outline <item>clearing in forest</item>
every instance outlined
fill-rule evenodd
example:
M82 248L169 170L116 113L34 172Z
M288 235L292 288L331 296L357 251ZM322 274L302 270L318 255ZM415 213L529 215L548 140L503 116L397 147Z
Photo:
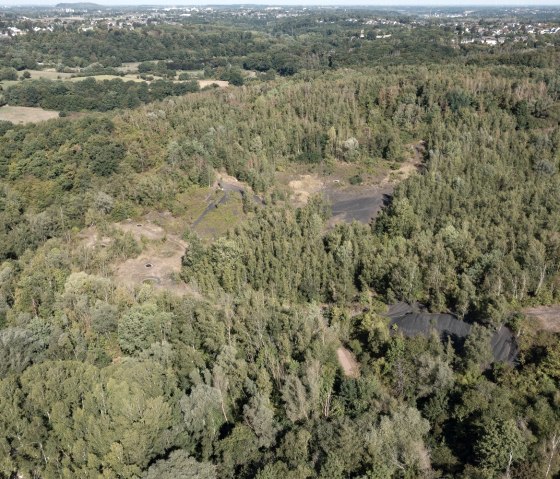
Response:
M317 174L304 174L306 175L301 175L296 179L289 181L288 185L292 192L291 199L294 206L302 206L306 204L311 196L320 192L324 189L325 185L323 180L319 178Z
M550 306L543 306L529 307L522 310L524 314L536 322L538 329L555 333L560 333L560 305L554 305Z
M57 72L53 67L52 69L38 70L27 70L31 74L30 79L41 79L52 80L67 79L71 77L74 73Z
M56 111L45 110L39 107L32 107L12 106L6 105L1 107L0 108L0 120L7 121L17 124L35 123L59 117L59 113Z
M116 67L116 70L126 73L134 73L138 71L138 67L140 63L141 62L124 62L120 67Z
M141 220L137 221L128 220L115 224L116 227L131 234L143 247L142 251L138 257L129 259L118 265L115 271L115 279L121 284L133 287L143 284L151 284L154 288L168 290L178 294L185 294L191 291L179 276L182 265L182 260L187 244L182 239L175 235L169 234L159 225L145 217Z
M331 226L338 223L356 221L364 223L369 223L389 200L397 184L419 171L422 165L423 144L421 142L410 146L412 153L410 159L401 163L393 164L396 168L392 170L385 168L372 173L362 171L359 165L338 162L333 171L324 175L313 173L286 175L279 175L279 180L287 184L291 204L300 207L307 203L310 197L316 194L320 194L332 205L332 217L329 223Z
M339 363L344 372L345 376L355 378L359 377L359 365L353 354L347 349L343 347L339 347L336 352Z
M205 87L210 86L214 84L221 88L224 88L230 85L228 81L220 80L198 80L199 86L201 89Z
M242 195L250 195L255 201L260 203L262 200L254 194L249 186L233 177L223 173L219 173L213 186L209 188L210 193L204 199L205 209L199 210L198 216L191 222L190 227L203 238L216 238L222 235L245 218L245 213L243 212Z
M176 224L178 220L168 213L151 213L136 221L128 220L112 225L117 229L125 233L129 233L141 247L142 251L137 257L128 259L114 264L112 270L113 277L118 284L132 289L143 284L151 284L155 289L167 290L179 295L196 293L179 278L182 265L182 258L188 244L177 235L169 232L180 228L180 225ZM94 225L81 233L84 247L92 249L109 247L113 240L110 236L102 236Z

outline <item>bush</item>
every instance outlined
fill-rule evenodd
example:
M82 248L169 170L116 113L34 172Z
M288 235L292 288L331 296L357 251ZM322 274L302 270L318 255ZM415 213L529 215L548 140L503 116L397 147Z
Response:
M17 80L17 71L13 68L0 68L0 81L6 80L10 81L14 81Z
M349 183L352 185L358 185L363 183L363 177L359 174L357 174L349 178Z

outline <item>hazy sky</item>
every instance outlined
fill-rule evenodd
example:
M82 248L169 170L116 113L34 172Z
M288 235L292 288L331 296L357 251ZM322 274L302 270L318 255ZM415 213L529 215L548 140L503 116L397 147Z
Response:
M560 6L560 0L509 0L505 1L495 0L298 0L253 0L245 4L276 5L326 5L355 6L360 5L389 7L406 6L487 6L493 7L506 6L548 6L555 5ZM170 6L193 5L209 5L242 4L241 0L204 0L200 1L192 0L135 0L82 0L88 2L97 3L103 5L166 5ZM75 3L70 0L0 0L0 5L54 5L58 3Z

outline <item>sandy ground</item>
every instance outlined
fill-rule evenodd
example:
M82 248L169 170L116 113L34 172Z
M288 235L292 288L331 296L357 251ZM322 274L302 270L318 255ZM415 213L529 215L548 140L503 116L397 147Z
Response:
M538 329L556 333L560 333L560 305L554 305L552 306L541 306L525 308L522 312L536 322Z
M187 244L176 235L169 233L147 217L139 221L128 220L112 225L125 233L130 233L143 248L141 254L135 258L131 258L113 265L113 277L118 284L132 289L143 284L150 284L156 289L167 290L177 294L197 294L186 284L179 277L182 265L182 260ZM113 240L108 237L101 237L98 233L96 226L83 230L80 234L84 246L88 248L101 248L109 246ZM170 215L156 215L171 223L173 219Z
M181 270L181 263L187 244L177 236L168 233L161 227L146 219L137 222L129 220L115 225L123 231L131 233L135 239L145 245L141 254L135 258L128 259L117 267L115 273L115 280L132 288L144 283L149 283L157 289L165 289L178 294L184 294L189 292L189 287L178 277Z
M345 376L355 378L359 377L359 365L356 360L353 354L347 349L343 347L339 347L336 352L338 361L344 372Z
M0 120L9 121L16 124L36 123L55 118L58 118L58 111L53 111L45 110L39 107L32 107L10 106L7 105L0 107Z
M305 175L300 175L298 179L291 180L288 184L293 193L291 197L292 203L296 206L301 206L305 205L311 196L320 192L325 188L325 184L323 180L319 178L316 174L309 174Z

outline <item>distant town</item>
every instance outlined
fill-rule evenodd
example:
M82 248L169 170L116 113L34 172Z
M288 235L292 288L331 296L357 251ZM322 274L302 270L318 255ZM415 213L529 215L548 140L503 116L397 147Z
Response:
M318 25L339 24L346 27L355 26L355 39L378 40L389 38L399 30L426 27L439 28L449 33L450 43L456 45L477 44L491 46L546 39L550 35L560 35L560 8L516 8L496 10L489 9L423 8L387 11L385 16L380 9L331 7L230 6L172 7L106 7L90 3L63 3L53 7L0 7L0 38L8 38L35 32L52 32L58 30L76 30L85 32L99 29L132 31L148 25L176 25L228 19L232 21L258 22L264 24L285 19L301 17L309 18L310 13L315 14L315 21Z

